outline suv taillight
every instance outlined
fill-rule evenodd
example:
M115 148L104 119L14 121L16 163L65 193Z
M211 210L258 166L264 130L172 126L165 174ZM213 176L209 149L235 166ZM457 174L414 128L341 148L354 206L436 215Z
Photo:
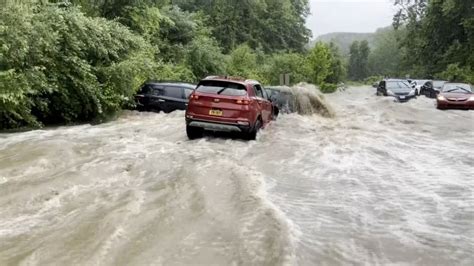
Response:
M237 102L235 103L242 105L249 105L250 103L250 101L248 100L244 100L240 99L235 101Z

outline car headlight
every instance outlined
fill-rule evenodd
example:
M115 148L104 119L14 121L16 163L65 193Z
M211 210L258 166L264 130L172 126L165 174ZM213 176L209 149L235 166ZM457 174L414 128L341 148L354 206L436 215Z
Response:
M470 96L469 101L474 101L474 96Z
M409 94L409 96L414 96L415 95L415 91L413 89Z
M440 95L438 95L437 99L441 101L445 101L446 99L444 96Z
M395 95L391 90L387 90L387 95L391 96L395 96Z

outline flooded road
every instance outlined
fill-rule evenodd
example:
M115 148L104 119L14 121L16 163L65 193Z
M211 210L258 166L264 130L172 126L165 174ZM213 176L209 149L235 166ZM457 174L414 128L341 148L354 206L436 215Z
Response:
M208 138L189 142L185 134L184 113L160 114L127 112L117 121L97 126L87 125L0 135L0 265L308 265L384 264L413 265L473 265L474 258L474 111L437 111L432 100L422 97L403 104L395 103L389 98L373 96L373 89L363 87L326 96L336 115L333 119L319 116L283 115L258 135L258 140L249 142L222 138Z

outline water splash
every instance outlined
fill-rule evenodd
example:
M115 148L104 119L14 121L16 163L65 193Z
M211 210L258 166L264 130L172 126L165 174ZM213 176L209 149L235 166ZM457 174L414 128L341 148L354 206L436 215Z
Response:
M334 117L335 113L332 107L329 105L324 96L316 86L310 84L304 83L300 83L290 88L294 96L294 103L295 111L299 114L303 115L307 115L318 114L324 117Z

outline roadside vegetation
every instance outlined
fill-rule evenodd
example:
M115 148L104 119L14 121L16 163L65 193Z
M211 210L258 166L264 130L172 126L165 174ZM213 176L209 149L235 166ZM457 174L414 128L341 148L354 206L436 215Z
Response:
M464 81L474 83L474 20L470 1L458 0L436 1L420 1L396 0L401 11L395 15L393 27L381 29L369 39L353 42L348 53L336 44L319 42L308 45L312 33L304 26L309 11L308 0L263 0L247 1L225 0L208 1L196 0L29 0L23 1L3 0L0 12L0 129L44 127L44 125L104 121L123 108L133 104L131 100L141 84L150 79L195 82L209 74L233 75L256 79L269 86L280 83L280 74L290 74L291 85L302 82L314 83L325 93L334 92L341 82L371 83L383 77L394 77L435 78Z
M40 127L44 125L102 121L131 103L132 96L143 82L149 79L162 80L175 80L195 82L209 74L237 75L257 79L265 84L278 84L280 74L291 74L291 83L308 82L317 84L328 91L333 90L345 75L341 57L335 47L321 43L308 50L306 46L311 36L304 23L309 9L307 0L269 0L247 1L224 0L212 1L127 0L98 1L82 0L60 1L31 0L27 1L7 1L0 10L0 129L31 127Z

